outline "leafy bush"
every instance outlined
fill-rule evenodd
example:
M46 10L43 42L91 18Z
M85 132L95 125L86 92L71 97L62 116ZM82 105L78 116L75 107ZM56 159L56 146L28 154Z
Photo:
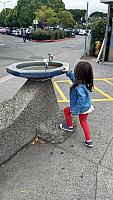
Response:
M57 39L62 39L66 37L65 31L63 30L55 30L54 33L54 38Z
M62 39L66 37L66 35L65 31L61 30L39 30L37 31L33 31L32 34L32 40L46 40L57 39L55 40L59 39Z
M91 30L92 35L91 36L91 54L94 55L95 55L95 43L96 41L100 41L102 45L102 43L105 35L106 25L106 20L105 19L101 19L99 20L92 25Z
M72 37L72 31L71 30L69 31L65 31L67 39L68 38Z
M52 36L48 31L44 30L39 30L37 31L33 31L32 34L32 39L35 40L47 40L52 39Z

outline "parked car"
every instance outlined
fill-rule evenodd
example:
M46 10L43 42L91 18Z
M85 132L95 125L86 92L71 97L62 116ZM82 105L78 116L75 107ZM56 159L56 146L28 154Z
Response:
M79 35L86 35L86 30L84 29L79 29Z
M21 29L16 29L17 35L19 37L21 37L22 36Z
M17 36L17 30L12 30L11 35L16 36Z
M0 27L0 33L5 34L6 34L6 28Z
M79 29L75 29L74 33L76 34L74 35L79 35Z
M75 38L76 34L75 33L75 29L70 29L68 28L63 30L67 33L67 37L71 37Z
M79 29L79 35L90 35L91 34L91 30L88 29L87 31L84 29Z

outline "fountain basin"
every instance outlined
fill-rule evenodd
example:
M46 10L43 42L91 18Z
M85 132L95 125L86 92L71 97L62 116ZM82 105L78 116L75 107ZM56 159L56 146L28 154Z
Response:
M45 62L43 61L29 61L25 62L15 63L11 65L6 68L7 72L15 76L24 77L24 78L33 79L39 79L52 78L52 77L60 75L64 73L62 70L65 69L63 68L69 69L69 64L67 63L58 62L52 61L53 62L48 62L48 67L46 71L45 66Z

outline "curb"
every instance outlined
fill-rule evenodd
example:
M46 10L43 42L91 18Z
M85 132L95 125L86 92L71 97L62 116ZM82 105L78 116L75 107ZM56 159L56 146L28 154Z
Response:
M70 38L64 38L66 39L62 39L52 40L30 40L33 42L37 42L46 43L49 42L47 43L52 42L56 42L72 39Z

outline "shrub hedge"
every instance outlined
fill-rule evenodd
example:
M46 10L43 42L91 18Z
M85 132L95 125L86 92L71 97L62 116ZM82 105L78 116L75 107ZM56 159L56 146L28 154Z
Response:
M97 21L92 25L91 30L91 55L95 55L95 45L96 47L95 43L96 41L100 41L102 45L102 43L105 35L106 25L106 20L105 19L101 19Z
M67 36L66 32L63 30L39 30L37 31L32 31L32 40L51 40L56 39L54 40L66 38Z

